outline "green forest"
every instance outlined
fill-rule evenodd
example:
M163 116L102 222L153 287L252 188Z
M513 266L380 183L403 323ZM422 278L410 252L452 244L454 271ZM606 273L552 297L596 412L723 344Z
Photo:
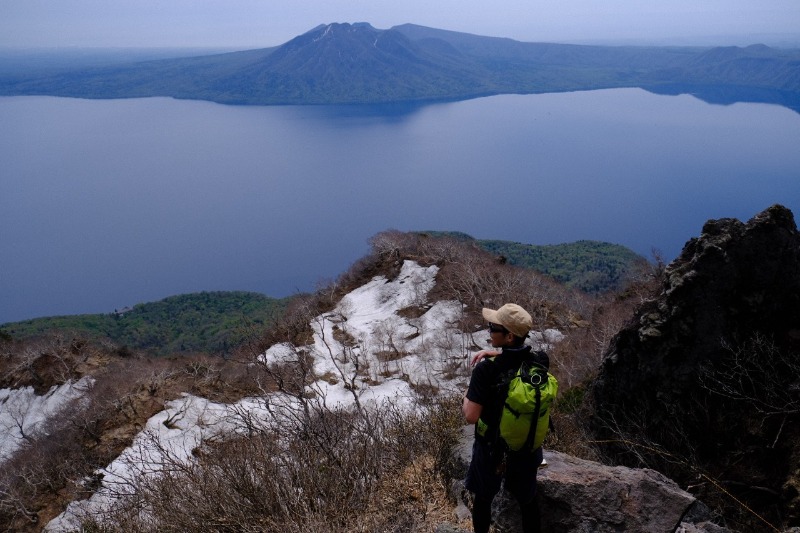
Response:
M0 332L13 339L28 339L48 334L54 331L96 339L106 338L125 349L143 350L158 355L199 352L225 355L255 335L260 335L266 327L281 315L289 299L277 299L250 292L233 291L229 292L203 292L174 296L155 302L138 304L131 308L106 314L87 314L40 318L2 325Z
M644 258L624 246L601 242L584 240L566 244L550 245L533 245L494 240L476 240L481 248L505 258L509 264L535 270L548 275L570 287L589 293L594 294L620 289L641 264L645 262Z

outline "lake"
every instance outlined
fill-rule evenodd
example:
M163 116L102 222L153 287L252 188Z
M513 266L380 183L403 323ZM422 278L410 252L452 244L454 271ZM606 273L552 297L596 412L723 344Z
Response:
M458 230L477 237L546 245L588 239L622 244L647 257L654 248L672 260L708 219L730 217L746 220L776 202L800 213L800 114L783 107L765 104L710 105L691 96L659 96L636 88L536 95L508 95L429 105L276 107L241 107L171 99L87 100L46 97L2 97L0 105L0 323L50 315L107 312L181 293L217 290L248 290L279 297L313 289L322 281L333 278L368 251L368 238L383 230Z

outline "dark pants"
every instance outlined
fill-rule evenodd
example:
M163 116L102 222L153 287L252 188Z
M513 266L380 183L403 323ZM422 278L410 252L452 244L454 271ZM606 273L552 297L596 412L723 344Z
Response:
M465 484L466 488L475 495L472 515L474 532L479 533L487 533L491 522L491 502L500 489L501 483L505 479L505 489L519 502L524 533L538 533L540 529L540 518L535 498L537 471L543 457L541 448L527 454L507 453L505 467L502 471L498 471L498 457L492 453L492 447L482 440L476 439L473 445L473 453Z

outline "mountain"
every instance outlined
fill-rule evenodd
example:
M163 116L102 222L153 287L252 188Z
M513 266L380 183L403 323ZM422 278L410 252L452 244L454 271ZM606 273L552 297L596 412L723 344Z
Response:
M459 100L495 94L522 94L639 86L659 93L688 92L712 99L775 102L800 111L800 50L777 50L759 44L745 48L653 47L612 47L520 42L510 39L473 35L407 24L380 31L367 23L337 23L318 26L278 47L195 57L121 63L96 67L27 70L21 67L0 69L0 95L50 95L89 98L119 98L157 96L208 100L229 104L299 104L376 103L407 101Z

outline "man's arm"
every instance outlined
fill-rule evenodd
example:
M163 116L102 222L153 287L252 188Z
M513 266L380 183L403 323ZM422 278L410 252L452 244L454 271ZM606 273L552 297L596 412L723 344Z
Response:
M482 405L472 401L467 398L465 393L462 404L462 412L468 424L475 424L478 420L482 412Z

